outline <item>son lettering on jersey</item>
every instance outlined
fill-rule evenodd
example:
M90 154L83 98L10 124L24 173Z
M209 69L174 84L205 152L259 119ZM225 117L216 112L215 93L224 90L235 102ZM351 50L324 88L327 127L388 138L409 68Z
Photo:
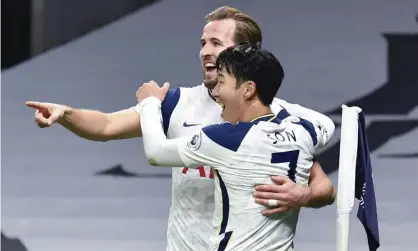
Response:
M297 140L295 133L292 129L289 133L289 131L278 132L272 133L267 134L267 137L272 140L273 145L274 144L276 144L279 142L286 142L284 141L292 142L296 142Z

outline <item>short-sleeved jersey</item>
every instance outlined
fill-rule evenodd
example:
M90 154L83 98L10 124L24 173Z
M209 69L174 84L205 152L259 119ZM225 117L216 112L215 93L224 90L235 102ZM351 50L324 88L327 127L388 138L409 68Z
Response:
M261 214L264 206L256 204L252 195L254 188L257 184L270 183L270 176L275 175L287 176L295 182L306 186L308 184L310 169L312 165L314 153L322 136L322 132L310 122L296 117L289 117L284 120L277 119L273 113L249 123L240 122L236 125L225 123L206 127L195 134L186 142L178 146L180 156L186 165L205 164L210 165L215 171L215 210L213 222L217 233L211 235L211 250L241 250L264 251L268 250L285 251L293 250L293 241L299 210L293 210L280 214L275 217L266 217Z
M203 166L196 169L182 168L176 168L172 169L172 200L168 222L167 237L167 251L184 251L209 250L209 234L213 232L212 223L215 202L214 199L214 181L215 175L211 168L207 166ZM162 111L164 131L169 139L172 139L192 135L197 130L209 125L217 124L223 122L220 116L221 112L221 108L213 99L209 94L208 90L203 84L192 88L180 88L170 89L161 107ZM324 131L328 132L329 137L333 134L334 128L333 122L323 115L316 112L297 105L291 104L279 99L275 99L271 107L274 113L278 114L279 119L288 116L287 111L297 116L301 117L308 116L310 121L317 119L318 123L323 125Z

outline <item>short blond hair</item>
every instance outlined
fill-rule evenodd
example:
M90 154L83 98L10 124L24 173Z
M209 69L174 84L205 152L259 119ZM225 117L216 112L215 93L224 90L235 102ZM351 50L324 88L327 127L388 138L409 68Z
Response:
M235 8L227 6L223 6L216 9L205 16L205 22L208 23L214 21L218 21L228 19L233 19L236 23L236 27L234 37L235 43L239 44L243 42L249 42L253 44L262 43L262 34L261 29L255 20L248 15Z

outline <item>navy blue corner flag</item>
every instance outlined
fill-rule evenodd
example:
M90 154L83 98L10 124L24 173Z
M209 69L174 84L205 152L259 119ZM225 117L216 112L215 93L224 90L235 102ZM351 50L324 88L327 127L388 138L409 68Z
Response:
M379 236L377 212L376 202L374 188L372 173L372 169L368 145L367 140L365 120L364 114L360 112L358 122L358 145L357 160L356 173L355 196L360 202L357 214L358 219L362 222L367 234L369 249L371 251L376 251L380 245Z

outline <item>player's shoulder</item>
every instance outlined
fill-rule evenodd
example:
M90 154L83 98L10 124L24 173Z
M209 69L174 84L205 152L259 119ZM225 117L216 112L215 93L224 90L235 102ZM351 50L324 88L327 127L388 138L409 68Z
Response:
M202 95L200 94L204 93L205 87L204 85L196 85L198 86L190 87L182 87L170 88L167 93L166 97L164 101L178 100L180 97L184 98L197 96L198 95Z
M276 114L278 118L282 120L291 115L289 113L286 107L289 107L289 105L293 105L294 104L290 104L286 101L278 98L274 98L272 103L270 106L270 107L274 114Z
M273 99L272 106L276 107L280 107L280 109L285 109L296 106L301 106L298 104L288 102L285 100L284 100L276 97Z
M308 139L310 139L314 147L318 144L318 135L316 125L317 127L317 125L310 121L299 117L293 116L287 116L286 118L282 120L282 123L286 121L288 129L293 130L300 134L304 134L309 135ZM279 117L277 120L281 121L280 120Z
M203 103L206 99L208 95L208 90L203 84L192 87L181 87L170 90L172 95L174 98L174 100L177 100L178 106L186 106L199 105Z
M283 100L276 98L275 98L273 102L274 105L274 103L280 107L279 111L276 112L276 118L270 122L274 124L288 123L292 128L302 132L307 132L310 136L314 145L315 146L318 142L317 128L314 126L318 126L315 123L300 117L294 116L289 113L285 107L285 106L290 105L296 105L294 104L290 104L287 102Z
M281 109L285 109L288 104L290 104L286 101L275 97L272 102L270 106L271 108L274 112L276 111L280 111Z
M237 151L242 142L250 130L255 124L249 123L245 123L241 122L236 125L226 122L224 123L212 125L202 128L203 133L211 140L217 144L232 151Z
M163 109L168 107L172 107L174 108L177 104L180 98L181 92L181 88L177 87L179 88L171 88L168 90L166 95L162 103L162 105Z
M274 98L272 104L271 103L271 108L273 111L276 114L283 110L290 111L297 111L301 109L303 109L303 107L298 104L288 102L282 99L276 98Z
M286 105L287 103L288 102L284 100L279 98L275 97L273 100L272 104L283 105L283 104Z
M184 87L170 88L167 93L162 103L162 106L163 116L165 112L166 113L171 114L176 107L181 106L187 105L192 100L199 100L198 96L202 91L202 85L198 85L200 86L190 87Z
M202 85L198 85L191 87L180 87L178 88L181 93L181 96L187 98L194 98L207 95L207 89L204 84L200 84Z

